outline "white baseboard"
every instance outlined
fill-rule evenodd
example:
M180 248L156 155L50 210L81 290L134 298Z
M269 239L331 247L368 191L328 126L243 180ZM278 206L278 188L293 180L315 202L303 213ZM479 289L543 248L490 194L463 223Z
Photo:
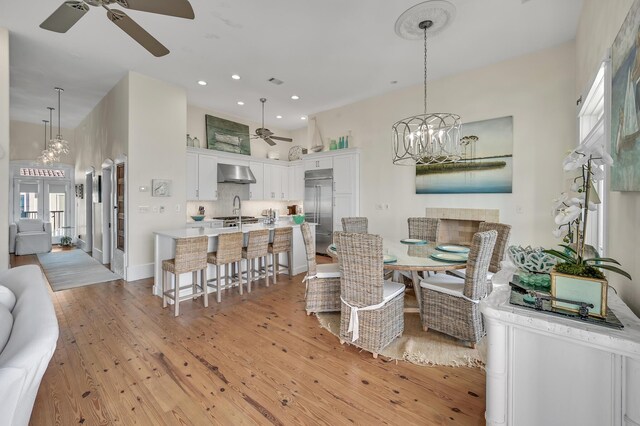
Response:
M103 263L103 256L102 251L97 248L94 247L92 251L92 257L97 260L101 263Z
M90 249L88 247L87 242L83 240L78 238L76 242L76 247L88 253L90 252Z
M147 263L149 264L144 264L129 266L127 268L127 272L126 276L128 281L134 281L142 279L149 278L154 276L154 263Z

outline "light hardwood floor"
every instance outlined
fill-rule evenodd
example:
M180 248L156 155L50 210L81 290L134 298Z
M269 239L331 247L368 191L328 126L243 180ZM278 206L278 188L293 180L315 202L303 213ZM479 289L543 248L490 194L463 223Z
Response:
M31 421L31 425L118 424L158 425L169 424L368 424L484 424L485 378L483 370L468 368L422 367L407 363L377 359L350 346L341 346L335 336L319 327L316 318L304 313L304 287L301 274L289 281L283 274L276 285L266 288L262 284L250 294L239 296L236 289L224 293L221 305L211 298L209 309L203 308L200 300L181 302L181 317L174 318L170 309L161 309L161 300L151 295L151 279L134 282L115 281L52 293L60 328L58 346L40 387ZM13 266L38 262L34 255L12 258Z

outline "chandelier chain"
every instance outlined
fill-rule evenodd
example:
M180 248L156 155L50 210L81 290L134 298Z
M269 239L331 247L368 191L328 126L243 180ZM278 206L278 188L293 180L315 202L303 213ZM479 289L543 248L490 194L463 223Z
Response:
M424 32L424 114L427 114L427 28L425 25Z

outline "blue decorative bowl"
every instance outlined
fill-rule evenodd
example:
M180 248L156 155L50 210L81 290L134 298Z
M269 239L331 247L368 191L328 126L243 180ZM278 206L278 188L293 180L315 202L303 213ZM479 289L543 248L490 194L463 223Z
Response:
M205 215L194 215L190 217L195 221L202 221L205 217Z

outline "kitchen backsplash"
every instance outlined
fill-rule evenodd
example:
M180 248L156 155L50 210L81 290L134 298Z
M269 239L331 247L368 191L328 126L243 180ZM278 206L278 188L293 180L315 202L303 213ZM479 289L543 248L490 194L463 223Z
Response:
M218 200L209 202L201 201L188 201L186 209L187 220L192 215L197 215L199 206L205 207L205 215L207 219L212 217L229 216L233 216L233 198L238 194L242 200L242 215L249 216L261 217L262 211L270 208L277 209L281 215L287 215L287 206L295 204L302 205L302 200L280 201L249 201L249 185L245 184L234 184L226 183L218 185Z

